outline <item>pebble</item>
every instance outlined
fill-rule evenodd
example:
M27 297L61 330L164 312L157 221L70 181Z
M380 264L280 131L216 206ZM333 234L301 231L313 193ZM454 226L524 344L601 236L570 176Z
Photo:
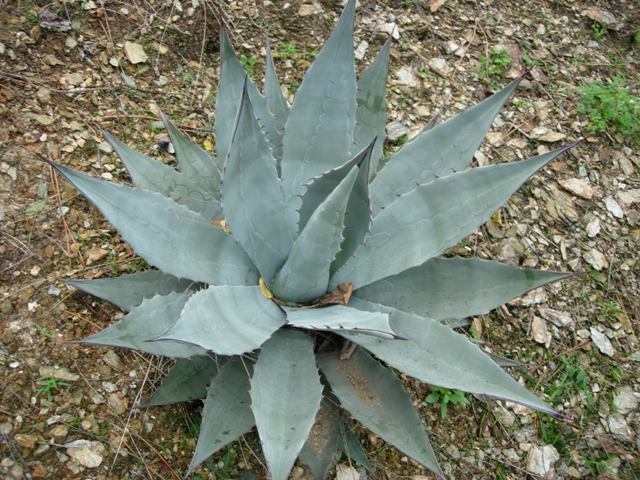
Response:
M613 358L615 351L610 341L606 336L606 335L599 331L594 327L590 327L590 336L593 342L601 353L606 355Z
M87 250L85 255L86 257L86 265L90 265L101 260L107 256L110 251L103 249L99 247L93 247Z
M627 414L634 410L638 407L639 401L639 395L635 393L631 387L625 386L614 395L613 404L617 413L623 414Z
M16 434L14 438L17 444L22 448L31 449L35 446L38 439L37 435L29 434Z
M594 191L590 184L584 180L576 178L571 178L567 179L558 181L562 187L573 194L579 197L584 199L589 200L593 198Z
M534 316L532 321L531 328L534 340L539 343L544 344L547 348L551 342L552 336L547 327L546 321L540 317Z
M419 83L413 71L409 68L405 66L406 67L402 67L395 71L395 75L397 79L397 83L401 85L411 86L413 87L418 86Z
M146 62L149 59L143 48L140 44L133 42L126 41L124 47L125 53L129 61L133 64L137 64Z
M565 139L566 135L559 132L552 131L545 127L535 127L531 132L531 138L542 142L551 143L559 141Z
M96 468L102 463L104 454L106 449L100 442L84 440L76 440L65 445L68 455L78 464L88 468Z
M102 358L105 363L116 370L121 370L123 366L122 362L117 353L113 350L109 350L104 354Z
M108 396L107 401L107 405L114 410L116 414L120 415L124 414L127 410L128 402L126 398L122 398L119 394L113 393Z
M391 121L385 128L388 141L393 142L408 134L409 133L409 129L401 123L397 121Z
M73 37L70 36L66 38L65 42L65 46L70 49L75 48L78 44L77 40Z
M623 415L619 414L615 414L607 417L607 425L611 433L615 436L627 441L633 441L634 433L626 421Z
M388 23L385 23L381 25L380 24L379 30L387 34L392 36L393 39L398 40L400 37L400 32L399 28L396 23L392 22Z
M584 15L598 23L605 28L617 31L622 29L623 23L615 17L615 15L610 11L602 8L594 7L588 7L581 13Z
M533 446L529 450L527 458L527 466L526 468L528 472L548 478L553 475L553 465L559 460L560 456L556 449L551 445L545 445L541 447Z
M361 60L363 59L369 46L369 44L366 40L362 40L358 45L355 50L354 53L356 59Z
M610 196L605 198L605 205L608 211L616 218L620 219L624 217L624 213L622 209L618 203L613 197Z
M53 427L49 432L49 436L56 438L65 438L68 434L69 430L67 426L67 425L62 424L58 424Z
M566 327L573 326L575 322L569 313L556 310L551 308L541 307L539 310L540 315L545 319L551 322L558 327Z
M596 217L589 221L586 228L587 235L591 238L593 238L599 234L601 230L601 226L600 219Z
M360 476L359 472L353 467L346 464L340 464L336 466L336 475L335 480L359 480Z
M451 70L451 68L448 64L445 59L441 58L431 58L428 63L429 67L436 73L444 77L448 76Z
M595 249L591 249L583 254L584 260L592 266L595 270L599 271L607 268L609 264L605 256L599 251Z
M308 16L318 14L322 14L323 10L322 6L316 3L312 3L310 4L305 4L301 5L298 11L298 16Z
M39 372L40 376L45 377L52 377L59 380L70 381L75 381L80 378L77 374L71 373L68 369L64 368L60 368L51 366L39 367Z
M102 152L108 154L112 153L113 149L110 143L106 141L103 141L98 144L98 149Z

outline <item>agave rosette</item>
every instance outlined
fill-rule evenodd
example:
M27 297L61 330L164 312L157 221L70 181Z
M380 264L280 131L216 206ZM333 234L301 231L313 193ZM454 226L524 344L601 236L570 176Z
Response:
M553 410L502 370L506 360L488 354L452 327L462 319L486 312L523 293L568 275L511 266L475 258L441 257L444 252L485 223L522 183L569 147L529 159L478 168L467 167L498 112L517 86L517 81L447 121L424 131L382 163L386 116L385 94L390 42L357 80L353 52L354 0L347 3L337 27L306 74L290 109L282 95L269 51L263 94L247 76L224 31L221 36L222 59L216 109L216 157L198 147L163 116L177 157L179 170L136 152L106 135L131 175L135 187L111 183L57 165L57 170L99 208L136 252L156 269L111 279L70 281L78 288L113 303L128 312L119 322L83 340L85 344L117 346L175 358L176 363L148 405L205 399L200 436L189 471L236 438L256 427L272 479L285 479L299 456L317 478L324 478L340 450L366 464L354 435L347 428L345 411L377 435L437 474L443 476L415 408L391 367L429 384L518 403L551 414Z

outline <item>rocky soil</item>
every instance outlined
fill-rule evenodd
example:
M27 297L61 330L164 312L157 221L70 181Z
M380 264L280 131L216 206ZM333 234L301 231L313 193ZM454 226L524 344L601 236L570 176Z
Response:
M199 424L198 404L144 410L141 406L168 367L167 361L132 352L93 348L71 343L108 325L123 314L114 307L78 294L62 282L68 278L92 278L139 270L143 264L95 209L53 174L46 161L52 160L110 180L129 181L123 167L99 131L104 128L144 152L172 162L158 116L159 107L209 150L214 144L211 129L219 63L217 32L223 22L255 79L263 72L264 37L271 40L282 82L291 94L339 15L340 2L181 0L81 1L0 0L0 478L135 479L181 478L193 452ZM640 310L640 154L637 141L611 129L596 135L588 130L590 118L578 111L578 88L592 81L622 78L637 97L640 89L640 46L632 38L640 23L640 11L635 0L530 2L498 0L360 0L355 44L360 65L369 63L390 33L394 37L389 92L388 149L393 150L416 134L434 117L445 119L527 71L527 75L474 158L479 166L537 154L582 137L580 145L529 181L493 219L453 250L456 254L494 258L517 265L582 273L563 283L532 292L490 314L472 319L470 332L495 352L527 363L511 373L566 415L555 420L518 406L469 397L470 406L451 406L442 420L439 406L424 402L430 387L406 379L449 479L640 479L640 354L637 335ZM342 458L333 474L339 479L430 479L430 473L362 428L358 432L374 467L370 473ZM266 478L256 435L249 435L214 457L191 478ZM507 53L507 65L499 71L487 71L495 48ZM293 478L309 478L301 466L294 469Z

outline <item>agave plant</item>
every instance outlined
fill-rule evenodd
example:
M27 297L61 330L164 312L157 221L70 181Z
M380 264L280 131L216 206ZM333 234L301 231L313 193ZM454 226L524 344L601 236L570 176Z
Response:
M272 480L285 479L298 457L319 480L325 477L339 451L367 463L347 420L349 416L439 476L443 476L419 417L394 369L432 385L518 403L553 415L553 409L523 387L501 368L510 362L487 353L454 328L470 316L483 313L527 291L567 276L563 273L526 270L481 259L440 256L488 220L521 184L569 147L529 159L477 168L468 168L473 155L498 112L517 86L517 81L446 122L427 129L382 163L385 122L385 94L390 42L357 80L354 64L353 35L355 0L348 1L336 28L304 78L290 108L281 93L270 52L267 56L264 93L247 77L224 32L220 35L222 56L215 125L216 154L214 158L162 117L174 146L179 170L136 152L106 134L133 179L134 187L103 181L59 165L55 168L98 207L136 252L156 269L111 279L75 280L70 284L129 311L119 322L81 341L86 344L124 347L177 359L148 406L204 399L201 430L189 473L219 449L256 427Z

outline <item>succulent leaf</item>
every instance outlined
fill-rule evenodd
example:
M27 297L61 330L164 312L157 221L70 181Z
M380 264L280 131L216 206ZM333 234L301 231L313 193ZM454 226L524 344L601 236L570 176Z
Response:
M211 286L194 294L185 305L177 322L153 340L160 343L167 341L178 341L192 344L221 355L238 355L258 348L277 330L285 323L285 316L278 306L264 297L257 286Z
M303 446L312 427L321 402L323 389L315 362L313 339L301 331L290 329L282 329L265 342L261 349L251 382L251 394L252 408L264 453L272 480L285 480Z
M253 261L264 279L268 282L272 280L277 270L284 264L293 243L295 224L291 225L287 218L285 204L276 167L276 162L272 155L265 138L255 118L246 89L242 99L232 144L224 169L223 194L223 209L226 221L230 228L234 237Z
M386 116L386 84L387 80L391 37L389 37L374 61L364 72L357 82L357 100L356 123L354 135L354 151L358 151L367 146L372 140L376 138L371 160L371 166L369 174L370 180L375 176L379 163L383 156L383 149L385 138Z
M266 52L266 57L265 80L264 93L266 110L273 117L273 128L276 133L278 141L272 142L273 154L278 163L278 172L280 175L280 161L282 157L282 141L285 125L288 115L289 108L282 92L277 76L270 46L267 43Z
M55 169L96 205L134 250L150 264L174 276L207 283L239 285L257 284L258 278L251 261L232 237L209 223L195 213L160 194L100 180L56 164Z
M313 300L326 293L330 274L330 267L340 248L344 226L344 216L352 189L359 172L359 166L354 166L348 174L317 208L294 243L288 258L286 262L278 273L274 282L273 291L281 298L291 302L304 302Z
M408 394L394 374L362 349L356 349L349 359L341 359L338 353L334 352L318 355L318 363L333 392L340 401L341 405L357 420L370 430L441 477L443 476L419 417Z
M364 468L368 472L374 471L364 450L360 441L349 424L347 420L343 418L341 421L341 432L339 445L341 449L348 458Z
M315 212L317 208L336 188L356 165L366 164L371 153L372 149L372 143L349 160L341 165L325 172L315 177L308 182L301 197L301 204L299 212L299 229L302 230L306 225L311 215Z
M297 92L286 122L283 142L282 175L285 198L301 193L303 186L309 179L344 163L350 158L355 124L356 100L356 77L353 48L353 27L355 11L355 0L349 0L334 31L323 47L304 77L303 81Z
M164 295L174 292L183 292L193 286L194 282L190 280L180 279L162 272L153 270L149 270L127 275L123 275L115 278L85 279L73 279L65 280L65 283L85 292L114 304L123 310L128 311L141 304L144 299L148 299L156 295Z
M553 414L554 410L516 381L503 370L485 353L465 336L457 333L450 328L437 321L362 300L352 298L350 306L368 311L382 311L389 314L391 326L396 333L408 339L404 341L390 340L370 336L350 334L341 331L342 336L365 348L389 365L421 381L442 387L461 390L472 393L515 402L537 410Z
M381 279L419 265L442 253L479 227L506 201L516 189L537 171L573 145L571 145L527 160L470 169L419 186L398 198L373 218L371 232L355 253L331 279L330 288L347 281L352 282L355 290Z
M215 198L219 198L220 191L221 173L219 167L212 155L194 142L186 135L179 130L169 119L166 115L161 112L161 118L168 132L171 142L174 146L176 158L178 162L180 170L187 176L197 180L199 184L206 185Z
M141 188L162 194L198 213L207 219L216 219L220 214L219 193L199 177L190 177L159 161L155 160L132 149L125 144L117 140L108 133L103 131L105 137L126 167L135 185Z
M386 313L378 312L368 312L341 305L333 305L328 307L316 308L298 308L284 307L287 317L287 323L298 328L311 330L340 331L346 331L390 338L398 338L389 325L389 318Z
M408 312L437 320L461 318L483 314L529 291L547 284L567 277L572 274L529 269L523 269L510 265L474 258L434 258L417 267L411 268L399 274L384 278L357 290L354 295L360 298Z
M211 358L208 354L187 359L177 359L175 364L164 378L160 386L144 405L150 407L204 399L207 394L207 388L213 379L218 373L225 361L226 357Z
M192 294L192 292L173 293L166 295L157 295L149 299L144 299L139 306L135 307L119 321L103 330L80 341L84 344L111 346L138 350L152 354L170 357L187 358L205 354L204 350L194 345L187 345L172 341L161 344L146 341L162 333L174 323L179 317L182 309Z
M478 104L463 111L451 119L423 132L389 158L372 182L371 188L374 213L391 203L396 197L412 190L416 184L426 183L438 177L446 176L466 168L471 162L473 156L500 110L519 84L519 78L501 90Z
M332 401L324 397L321 402L320 407L315 417L315 421L312 427L307 440L304 445L300 453L299 458L309 469L316 480L325 480L329 469L335 461L337 456L340 440L340 413Z
M213 454L253 428L255 422L251 408L251 401L249 392L250 382L251 364L244 362L241 358L237 357L229 360L214 378L208 388L202 415L202 421L195 453L190 463L187 475Z

